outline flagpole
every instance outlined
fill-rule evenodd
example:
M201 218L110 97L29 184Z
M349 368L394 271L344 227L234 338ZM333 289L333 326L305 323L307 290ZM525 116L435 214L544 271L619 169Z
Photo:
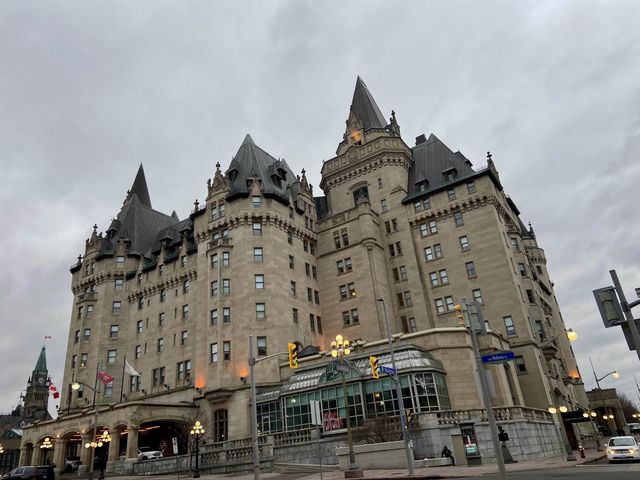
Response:
M126 362L126 355L125 353L124 358L122 371L121 386L121 390L120 403L124 402L123 401L123 397L124 381L125 370Z
M92 408L95 409L96 393L97 389L98 375L99 365L99 361L96 366L96 369L94 382L93 397L93 401Z

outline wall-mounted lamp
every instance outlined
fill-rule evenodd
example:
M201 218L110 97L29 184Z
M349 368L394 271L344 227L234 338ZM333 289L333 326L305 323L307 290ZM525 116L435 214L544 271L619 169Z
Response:
M240 380L243 384L246 384L247 380L247 378L243 376L242 377L241 375Z
M169 385L165 383L165 384L162 385L168 390L171 388Z
M147 393L145 389L141 389L142 394L144 395L148 394Z

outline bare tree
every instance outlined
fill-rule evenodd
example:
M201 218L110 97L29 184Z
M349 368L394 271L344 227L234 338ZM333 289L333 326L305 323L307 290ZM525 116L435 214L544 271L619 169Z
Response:
M624 416L627 423L631 423L637 420L633 418L633 415L638 413L638 408L636 405L629 397L622 393L618 393L618 397L623 413L624 411Z

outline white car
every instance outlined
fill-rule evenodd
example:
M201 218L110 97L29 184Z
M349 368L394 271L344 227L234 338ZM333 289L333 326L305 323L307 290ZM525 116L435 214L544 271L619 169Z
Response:
M613 463L617 461L634 460L640 460L640 448L636 440L633 436L621 436L617 437L611 437L606 445L606 452L609 463Z
M138 447L138 452L137 456L138 460L148 460L162 458L163 456L162 452L160 451L153 450L149 447L143 447Z

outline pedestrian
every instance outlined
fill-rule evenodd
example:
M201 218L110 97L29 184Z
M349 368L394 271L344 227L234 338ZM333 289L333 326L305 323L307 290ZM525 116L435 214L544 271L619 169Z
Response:
M441 456L444 458L449 458L451 463L451 465L455 465L455 461L453 456L451 450L450 451L446 445L445 445L442 451Z

